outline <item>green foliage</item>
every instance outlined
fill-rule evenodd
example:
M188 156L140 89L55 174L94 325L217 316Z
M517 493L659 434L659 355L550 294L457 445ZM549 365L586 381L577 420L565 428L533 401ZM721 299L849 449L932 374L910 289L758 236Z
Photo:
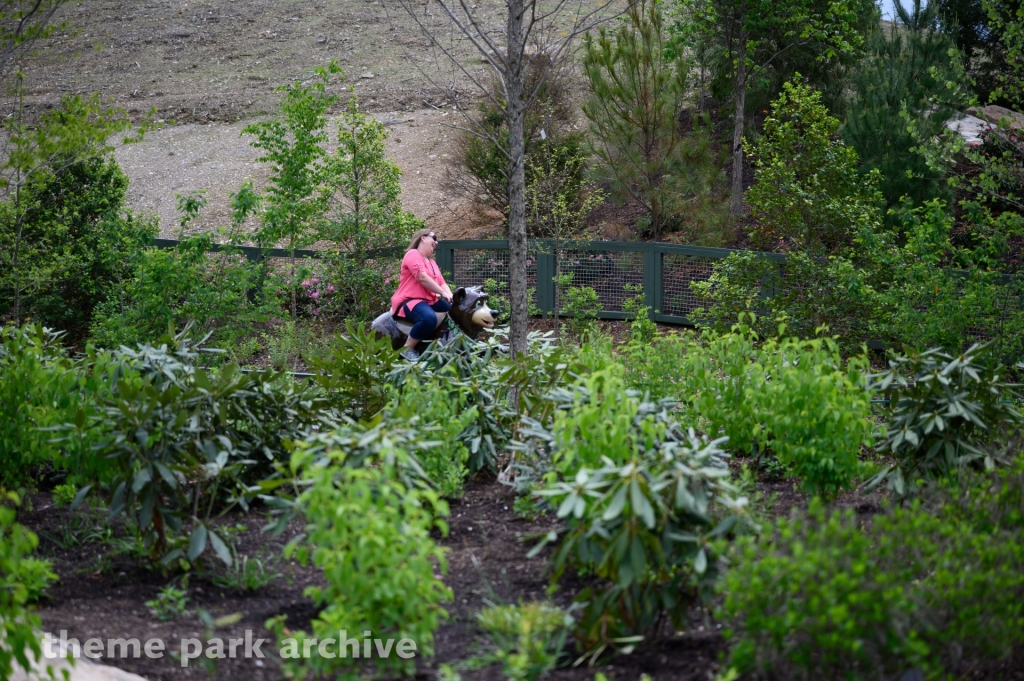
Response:
M705 346L690 344L681 369L685 391L683 398L694 415L707 420L709 434L727 436L730 450L745 453L765 452L770 449L789 472L798 476L807 490L829 496L849 487L860 471L859 454L862 446L871 444L870 397L865 381L866 358L851 358L844 368L837 344L830 338L800 340L792 338L770 339L760 343L749 330L739 326L736 332L714 338Z
M269 584L282 575L272 569L270 562L244 556L242 558L233 562L224 573L214 576L213 581L217 586L226 589L234 589L249 592L253 592Z
M65 290L63 295L49 289L50 284L66 287L65 279L84 275L86 263L99 268L100 289L104 288L103 274L115 274L122 266L105 248L139 240L139 226L110 224L99 228L100 244L94 242L87 216L80 213L97 210L116 223L118 210L108 211L117 200L124 181L109 167L105 177L102 162L96 167L94 159L105 159L113 149L107 142L112 135L132 130L132 124L122 109L104 106L98 92L86 99L72 95L63 96L59 106L43 114L37 124L30 125L23 120L24 82L20 72L15 90L18 99L14 115L4 120L5 144L0 160L0 186L5 202L0 213L0 237L9 247L0 252L0 303L17 325L23 317L23 293L42 294L45 298L34 302L53 306L51 314L69 314L67 295L80 296L93 303L100 292L84 282L80 292ZM82 174L98 173L99 185L93 193L84 186ZM51 206L53 195L47 192L63 186L71 190L71 195ZM148 119L139 128L135 138L125 137L125 142L139 140L149 126ZM62 262L65 255L77 255L79 264Z
M784 84L782 94L772 103L771 114L765 122L763 135L756 144L747 146L747 151L753 155L757 180L746 196L757 223L751 234L759 244L775 248L780 245L812 253L832 252L851 246L860 233L873 231L879 226L881 195L877 188L880 178L879 172L860 173L856 151L837 138L838 122L821 102L821 94L800 83L798 73L795 81Z
M329 182L333 183L334 216L325 224L323 236L338 245L338 250L331 257L338 291L330 306L330 312L338 317L368 319L387 306L392 287L386 280L396 275L393 257L379 252L386 249L404 250L413 232L423 227L424 223L402 209L399 180L401 171L385 154L386 127L358 109L357 99L353 94L339 120L337 153L330 161Z
M22 191L21 203L28 207L22 219L19 261L21 285L21 313L25 319L68 332L74 340L80 339L89 326L94 308L117 287L131 278L130 255L141 249L143 243L155 234L155 225L123 212L128 179L111 156L97 156L76 162L45 175ZM0 203L0 240L13 245L16 239L17 202ZM0 310L11 311L14 303L14 268L6 269L0 277Z
M541 678L557 664L567 634L574 624L572 616L552 604L540 602L531 602L518 605L491 605L483 609L477 616L478 624L489 633L497 647L504 674L511 681L531 681Z
M575 130L575 103L571 94L571 82L564 71L552 67L550 56L544 53L526 57L523 92L536 93L527 105L524 114L524 168L526 187L544 185L552 178L557 178L559 190L566 196L568 205L576 205L585 184L585 163L580 162L583 149L583 135ZM507 183L509 136L502 98L503 85L496 81L490 88L490 97L483 97L478 105L473 127L479 134L465 133L457 139L454 149L455 171L450 178L455 186L476 199L483 199L490 205L508 215ZM530 235L543 228L546 215L528 211L527 228Z
M76 497L78 490L74 484L64 484L55 486L53 493L53 501L55 506L59 508L70 505Z
M324 608L312 623L312 635L321 640L345 631L351 636L361 636L363 631L372 631L375 638L412 639L417 645L417 656L433 656L433 633L447 614L440 605L453 597L436 573L446 571L445 550L437 546L430 534L435 527L446 533L447 526L439 517L447 514L447 506L434 492L404 483L402 469L410 461L400 442L382 439L377 452L352 462L349 450L339 447L316 451L300 446L293 454L291 466L308 485L298 500L308 521L308 538L292 542L286 551L304 563L310 560L325 573L326 587L307 587L306 594ZM289 666L303 665L319 674L328 674L335 678L359 678L361 660L349 657L328 659L317 655ZM372 662L379 674L412 674L416 667L414 659L375 656ZM299 631L294 638L300 642L308 636Z
M174 249L147 248L137 252L132 259L133 277L116 290L97 308L92 329L92 341L102 347L115 347L151 341L158 337L171 325L180 328L191 322L198 333L213 332L217 341L230 341L251 323L262 316L262 310L248 299L249 290L258 280L258 272L239 255L228 252L213 254L208 252L213 243L211 233L185 237Z
M918 494L925 483L952 476L966 467L991 468L997 462L993 456L996 444L1018 429L1024 421L1014 402L1022 398L1017 386L1006 381L1002 366L989 358L989 345L975 345L961 355L952 356L938 349L923 352L909 351L906 355L890 354L889 370L873 377L871 388L888 398L889 408L885 416L885 437L878 445L880 450L895 459L895 464L882 471L874 480L876 485L885 480L899 498Z
M588 35L584 42L583 66L592 92L583 109L590 121L594 152L602 164L595 170L602 181L609 182L617 198L629 197L645 208L655 242L667 232L678 230L685 213L696 225L689 236L702 235L701 241L722 239L720 235L706 235L708 223L715 224L714 214L724 208L720 186L724 178L721 159L711 139L708 120L699 121L692 131L685 134L676 120L687 94L689 69L681 54L672 59L667 58L662 12L656 0L643 0L628 9L628 18L613 31L602 27L597 37Z
M946 121L953 117L954 111L949 102L942 101L946 83L959 77L949 52L953 47L952 38L936 30L939 10L937 3L930 3L922 7L920 0L914 0L912 11L907 11L900 2L895 4L896 21L872 32L868 40L869 55L854 72L852 79L853 91L841 134L864 162L860 170L866 174L877 168L881 179L879 186L889 209L907 197L916 205L933 198L945 198L949 191L943 174L929 167L926 158L915 150L916 140L905 125L897 122L902 114L916 120L921 133L932 137L940 134Z
M631 326L631 339L622 350L622 362L625 369L624 377L628 387L639 391L651 400L672 399L682 399L684 387L679 369L682 364L689 345L693 340L692 331L661 333L656 332L651 336L649 341L645 340L647 332L645 321L650 322L645 316L638 316ZM633 331L637 324L643 324L638 331Z
M603 308L596 291L591 286L569 286L565 293L562 308L562 313L565 317L565 324L570 333L578 342L582 342L595 334L597 327L596 322L598 314ZM562 276L567 278L564 283L560 282L556 285L563 286L568 285L572 280L573 272Z
M313 424L320 423L325 404L296 382L270 372L241 373L233 364L214 371L196 366L200 350L185 337L187 330L176 336L165 336L158 347L143 345L137 351L123 348L114 354L122 369L107 393L97 396L98 410L87 423L68 424L67 430L96 429L96 452L110 460L114 470L106 482L111 490L110 516L125 512L138 527L147 548L166 564L176 560L196 561L209 547L228 566L233 561L228 543L211 521L239 504L246 509L250 485L283 454L285 441L301 438ZM183 542L186 531L190 536L186 547Z
M642 285L637 285L628 283L624 285L626 291L634 295L623 302L623 311L632 318L630 324L630 341L635 344L649 344L653 342L657 330L657 326L654 321L650 319L651 309L644 304L644 294Z
M725 596L720 615L728 624L727 635L732 641L730 663L743 673L776 675L783 678L891 678L915 668L927 678L949 678L996 669L1022 641L1024 578L1017 567L1024 557L1020 503L1024 468L1019 457L1014 468L939 497L932 506L915 505L875 516L868 524L858 523L850 511L826 511L823 505L813 501L809 513L778 522L773 532L740 542L721 588Z
M344 333L335 337L328 352L321 357L309 357L308 361L315 375L314 379L331 400L337 410L354 418L367 418L379 412L388 403L390 386L388 375L394 365L396 356L389 338L378 338L369 327L347 320Z
M31 669L31 663L43 657L38 632L42 626L40 618L27 607L36 592L55 576L50 573L48 564L29 557L38 544L37 536L15 521L15 510L6 504L19 505L21 500L15 493L5 492L0 507L0 612L4 613L0 626L0 637L4 641L0 648L0 677L11 678L15 663L25 669Z
M145 603L151 614L160 621L167 621L174 620L188 613L187 608L188 601L187 588L187 581L180 588L171 584L164 587L159 591L156 598Z
M537 442L540 451L548 450L558 472L571 469L556 462L577 461L569 475L546 474L547 483L537 493L548 498L566 525L564 531L551 531L534 551L549 542L558 545L552 560L552 580L558 579L569 567L600 580L577 596L584 604L576 634L587 655L595 660L608 648L629 650L644 635L660 636L663 623L670 622L673 631L683 628L687 610L705 594L719 572L717 539L731 536L743 514L745 499L736 499L720 439L710 443L698 437L692 429L684 431L665 408L625 397L621 392L616 410L616 433L625 428L632 430L617 437L616 459L596 456L608 449L599 436L592 435L587 445L566 436L566 428L548 431L534 422L525 434ZM582 423L586 416L574 416L575 411L594 413L593 394L581 385L576 390L585 399L570 405L565 419Z
M448 498L461 498L463 485L467 475L470 453L463 439L463 433L478 420L477 407L468 405L470 399L468 391L459 390L459 380L450 366L422 379L412 375L405 381L389 409L388 419L407 420L411 426L421 431L424 437L433 441L435 446L423 451L419 458L428 477L436 484L441 496Z
M1024 282L1003 276L1002 254L1008 252L1007 239L1012 237L1012 231L994 227L977 249L954 245L954 221L946 212L942 203L936 201L900 214L906 235L906 245L882 262L891 274L890 283L880 291L873 331L876 337L922 350L931 347L940 347L953 354L958 354L974 343L992 341L992 357L1012 366L1024 356L1024 315L1018 307ZM1008 222L1012 215L1004 213L1003 223Z
M282 95L281 118L250 124L241 132L256 138L250 145L263 151L257 161L271 164L270 184L260 198L265 208L261 214L261 225L255 236L258 244L267 247L283 242L292 253L289 282L291 290L292 316L296 315L296 292L294 286L296 279L295 250L314 243L321 232L333 190L333 165L324 147L328 142L327 113L337 101L337 95L327 95L327 88L331 75L342 72L333 60L327 68L318 68L314 79L306 85L298 82L278 88Z
M58 423L62 414L54 408L64 394L73 390L75 379L69 368L69 363L59 343L59 335L38 326L0 327L0 410L4 415L0 422L0 457L4 462L0 481L5 487L30 483L32 467L54 457L55 449L50 442L52 435L42 430Z
M1003 97L1019 105L1024 104L1024 69L1021 65L1024 60L1024 4L1009 2L999 2L995 0L982 0L981 4L987 15L988 23L999 38L1005 53L1006 70L998 75L998 86L993 93L993 97Z

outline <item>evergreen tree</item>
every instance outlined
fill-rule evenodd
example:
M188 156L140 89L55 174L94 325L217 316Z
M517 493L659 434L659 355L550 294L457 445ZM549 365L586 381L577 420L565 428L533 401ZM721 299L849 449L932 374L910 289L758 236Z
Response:
M709 135L699 126L690 136L683 133L677 119L687 93L688 66L680 55L670 60L666 55L662 15L656 0L642 0L629 9L628 18L615 32L602 29L596 39L590 36L585 40L583 64L593 93L583 108L590 121L595 154L601 161L597 174L610 184L615 195L631 197L646 209L654 239L659 240L666 229L678 220L688 202L700 203L713 192L721 171Z
M935 100L944 93L946 82L957 80L957 68L949 52L955 45L950 37L938 31L938 12L934 3L923 7L921 0L914 0L910 11L896 1L897 22L876 31L869 40L870 52L852 78L852 95L842 133L843 138L854 147L863 162L862 171L867 173L877 169L883 177L882 190L888 207L894 206L906 195L917 206L930 199L949 197L943 170L929 166L925 157L914 150L917 141L902 116L907 114L920 130L929 136L941 133L945 122L955 115L951 104Z

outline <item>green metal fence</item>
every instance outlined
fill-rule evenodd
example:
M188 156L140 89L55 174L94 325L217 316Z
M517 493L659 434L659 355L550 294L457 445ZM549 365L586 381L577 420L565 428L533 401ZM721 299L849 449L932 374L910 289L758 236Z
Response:
M554 241L532 239L528 244L527 286L534 290L533 301L545 316L553 313L555 297L555 274L559 260L561 273L573 273L572 286L590 286L595 290L603 308L598 317L606 319L623 319L627 316L622 306L635 294L626 289L627 284L643 286L645 304L652 310L652 319L659 322L692 325L692 312L703 305L690 286L691 282L708 280L715 262L729 256L734 250L659 243L615 242L606 241L560 242L556 251ZM504 240L451 240L439 242L436 257L438 264L454 284L464 286L483 284L487 279L493 279L501 285L508 283L508 243ZM785 260L784 255L764 253L764 257L782 264Z
M529 240L528 245L527 286L533 290L533 302L545 317L553 313L556 296L554 279L559 260L561 273L573 273L572 286L591 286L596 292L604 310L597 315L604 319L625 319L624 302L636 295L626 288L627 284L643 286L645 305L651 309L653 321L675 324L693 325L692 312L703 305L690 286L691 282L708 280L712 273L714 264L736 250L660 243L616 242L608 241L560 242L556 251L554 240ZM507 287L509 280L507 240L446 240L438 243L436 260L451 284L462 286L482 285L488 279L494 279L500 287ZM289 258L291 254L287 249L263 249L247 246L230 247L239 251L251 262ZM167 239L154 239L153 245L159 248L174 248L179 241ZM295 255L300 259L321 257L316 250L298 250ZM786 256L763 252L764 257L783 264ZM375 257L401 257L401 251L374 253Z

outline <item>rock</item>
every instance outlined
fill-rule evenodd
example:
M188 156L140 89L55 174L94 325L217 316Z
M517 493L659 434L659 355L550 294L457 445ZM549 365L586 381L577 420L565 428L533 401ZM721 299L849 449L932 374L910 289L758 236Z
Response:
M83 656L76 658L73 665L69 659L57 657L48 659L45 655L46 650L44 646L43 653L38 662L33 665L32 673L28 674L19 666L15 663L13 674L8 681L34 681L40 678L46 678L46 668L50 667L53 671L53 678L62 679L65 671L69 674L68 681L147 681L143 677L112 667L96 663ZM57 642L53 647L54 653L61 648Z
M1002 120L1006 120L1010 129L1017 130L1024 129L1024 114L1009 109L1004 107L993 105L969 109L968 113L993 123L997 124Z
M371 72L365 72L360 75L361 80L362 79L372 79L376 76Z
M981 146L983 142L982 136L985 131L992 129L992 124L975 116L969 115L965 115L963 118L950 120L945 123L945 127L960 134L964 139L967 145L973 147Z

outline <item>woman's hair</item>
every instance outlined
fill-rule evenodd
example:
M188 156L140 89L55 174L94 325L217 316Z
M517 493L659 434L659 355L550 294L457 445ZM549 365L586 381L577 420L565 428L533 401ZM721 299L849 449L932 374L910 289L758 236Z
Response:
M431 229L421 229L414 233L410 242L409 250L417 249L421 241L422 237L436 233Z

